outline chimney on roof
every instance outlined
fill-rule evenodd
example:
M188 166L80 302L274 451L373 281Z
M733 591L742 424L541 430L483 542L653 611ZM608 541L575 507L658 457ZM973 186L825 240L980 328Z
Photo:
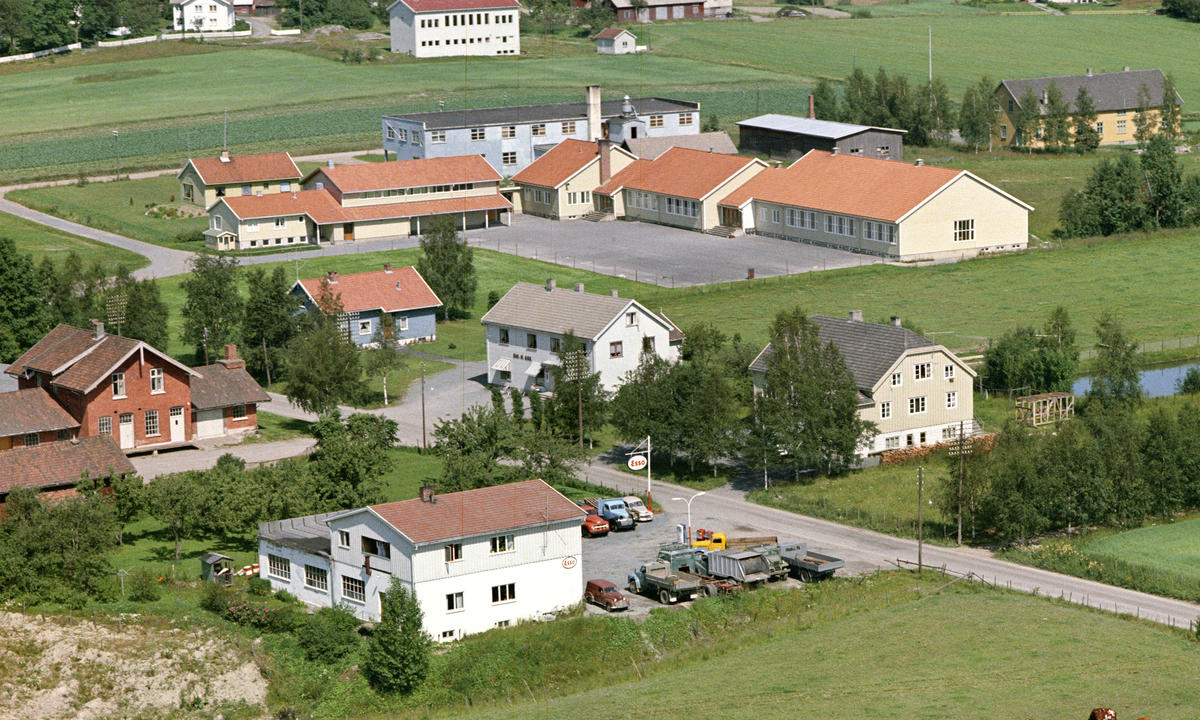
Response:
M425 485L420 488L419 496L421 501L425 503L436 503L436 499L434 487L429 485Z
M902 326L901 319L899 316L891 316L890 321L893 326L900 327Z
M98 340L102 339L106 336L104 323L96 319L91 319L90 321L92 329L92 340Z
M388 274L392 273L392 268L390 263L385 263L383 267L384 268L384 272Z
M598 140L599 169L601 186L606 183L611 179L611 155L613 142L607 138Z
M839 150L837 146L835 145L830 152L831 155L835 156L839 154Z
M1087 67L1089 68L1086 68L1086 75L1089 77L1093 76L1093 70L1091 67Z
M601 137L602 108L601 103L601 89L599 85L589 85L586 89L587 119L587 141L598 141Z
M610 297L614 298L618 297L618 293L617 289L610 289Z
M328 270L327 273L327 282L330 284L337 284L338 280L338 272L335 270Z
M328 159L326 162L326 167L331 169L335 167L335 163L332 159Z
M849 322L863 322L863 317L862 310L851 310L849 313Z
M924 166L924 160L921 158L917 158L913 165L916 167L920 167Z
M635 113L635 111L630 98L628 95L624 95L622 105L622 115L626 117L632 117Z
M223 150L220 155L220 162L227 163L231 161L229 154L227 150Z
M553 291L556 287L556 280L552 278L547 280L545 286L545 290L548 292Z
M574 285L574 291L578 293L584 293L584 282L576 282Z
M1130 66L1123 66L1122 70L1124 71L1122 72L1129 72L1130 70Z
M808 96L808 118L815 119L815 97L811 92Z
M226 368L230 369L245 368L245 361L239 358L237 352L237 346L234 344L226 344L224 347L224 357L217 361Z

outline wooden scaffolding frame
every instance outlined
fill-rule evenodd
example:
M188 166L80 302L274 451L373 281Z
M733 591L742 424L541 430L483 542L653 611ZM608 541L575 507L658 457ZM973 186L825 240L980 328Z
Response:
M1075 397L1071 393L1061 392L1050 392L1019 397L1014 401L1018 420L1036 427L1070 419L1074 414Z

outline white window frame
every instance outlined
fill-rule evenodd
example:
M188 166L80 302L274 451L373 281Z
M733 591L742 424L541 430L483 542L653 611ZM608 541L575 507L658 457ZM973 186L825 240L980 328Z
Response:
M470 141L482 141L486 139L486 128L470 128Z
M898 371L893 373L891 379L891 387L902 387L902 379L903 373Z
M232 420L243 420L247 418L247 414L246 405L242 404L231 406L231 411L230 415Z
M899 449L900 445L900 436L896 435L894 436L889 436L884 439L885 449L890 450L895 449Z
M372 321L369 319L360 319L359 322L358 333L360 336L365 335L371 335L373 331L372 328Z
M565 135L569 134L574 135L577 131L577 126L576 121L564 121L561 125L561 132Z
M954 242L967 242L975 240L975 224L973 218L954 220L954 231L953 238Z
M365 604L366 596L366 584L363 580L349 576L342 575L342 599L358 604ZM355 583L358 587L353 587ZM361 590L357 589L361 586Z
M682 113L677 116L677 122L679 126L689 126L693 124L694 117L693 117L692 113Z
M664 115L660 114L652 114L649 117L648 127L653 128L660 128L664 127Z
M432 130L430 133L430 144L444 144L446 141L446 132L443 130Z
M891 401L884 401L880 403L880 420L886 420L892 417Z
M349 549L351 546L351 536L349 532L345 530L338 530L338 547L345 549Z
M531 137L546 137L546 123L536 123L531 126Z
M404 332L408 331L409 327L409 318L406 316L401 316L397 318L395 323L397 331Z
M121 399L127 397L126 392L125 376L124 372L116 372L111 377L111 381L114 399Z
M504 151L502 154L502 164L507 166L517 165L517 151Z
M465 608L464 594L461 590L456 592L446 593L446 598L447 606L446 613L452 613L463 612Z
M610 359L614 359L623 357L623 341L615 341L610 343Z
M290 560L284 557L272 554L268 554L268 576L291 582L290 564Z
M920 363L916 363L913 368L914 378L915 381L921 381L930 379L932 376L932 366L931 362L924 362Z
M148 409L143 412L145 435L148 437L158 437L161 433L161 427L159 421L158 409Z
M328 591L328 570L307 564L305 566L305 577L304 582L305 586L322 591Z
M150 368L149 374L150 382L151 394L161 394L165 393L164 375L162 368Z
M507 603L516 601L515 584L511 582L491 587L493 605Z
M944 379L951 380L955 378L955 366L952 364L947 364L944 368Z
M957 408L957 391L946 391L946 409L953 409Z
M463 561L463 543L449 543L444 546L444 561L448 563Z
M514 139L516 136L516 125L510 125L508 126L501 126L501 139Z
M915 396L909 398L909 415L921 415L927 412L926 396Z
M501 554L515 551L515 536L511 534L493 536L490 539L490 554Z
M108 415L97 417L97 434L111 436L112 434L112 417Z

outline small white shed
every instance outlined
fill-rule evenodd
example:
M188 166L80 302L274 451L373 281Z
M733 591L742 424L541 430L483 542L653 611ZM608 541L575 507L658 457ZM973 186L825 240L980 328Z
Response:
M637 39L635 35L626 29L609 27L594 36L597 42L597 52L601 54L629 54L644 51L645 47L636 46Z

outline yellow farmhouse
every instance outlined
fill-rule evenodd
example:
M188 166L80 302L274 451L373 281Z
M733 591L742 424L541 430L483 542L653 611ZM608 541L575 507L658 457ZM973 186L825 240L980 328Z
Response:
M265 195L295 190L301 178L301 174L288 152L235 156L230 156L228 152L223 152L216 158L190 158L177 176L181 186L180 195L183 202L198 205L206 209L211 207L218 199L225 197Z

